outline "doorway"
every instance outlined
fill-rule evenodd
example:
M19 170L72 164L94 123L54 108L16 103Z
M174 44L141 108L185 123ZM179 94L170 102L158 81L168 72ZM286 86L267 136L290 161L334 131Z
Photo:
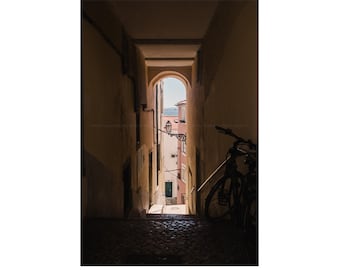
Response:
M170 214L188 214L188 206L186 190L187 190L188 174L186 161L187 147L186 143L187 133L186 87L178 78L168 77L159 81L156 85L162 86L159 92L161 94L156 94L156 98L155 102L158 115L158 134L160 149L158 152L159 166L159 191L156 200L162 205L153 205L152 208L162 209L157 213ZM155 212L150 208L149 213Z
M149 179L149 205L152 205L152 174L153 176L152 170L153 168L152 163L153 165L152 150L149 154L149 177L148 175Z
M130 211L132 208L132 199L131 180L131 162L129 158L125 163L123 170L123 174L124 190L124 217L126 217L128 216Z

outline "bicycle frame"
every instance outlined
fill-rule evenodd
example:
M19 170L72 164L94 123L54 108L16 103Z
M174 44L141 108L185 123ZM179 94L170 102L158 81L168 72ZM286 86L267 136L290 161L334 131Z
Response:
M209 176L201 185L197 190L198 193L213 177L226 163L231 159L233 155L229 152L225 160L223 160L220 164ZM236 148L240 153L244 155L248 153L247 152L241 148Z
M223 219L228 214L230 215L230 219L237 225L241 225L246 230L249 224L255 224L253 215L257 210L253 206L256 198L256 194L254 194L254 187L256 174L256 166L257 162L256 151L257 146L249 140L246 140L233 133L231 129L226 129L216 126L216 129L220 132L236 139L236 140L227 152L226 157L212 172L208 177L200 186L197 190L197 192L201 191L205 186L206 188L208 182L216 178L218 172L220 172L222 167L225 166L224 173L214 184L209 191L205 201L205 214L208 219L213 220ZM244 165L240 164L241 160L242 157Z
M228 155L228 157L220 163L220 164L210 175L201 185L197 190L198 193L212 178L227 162L231 157L231 155Z

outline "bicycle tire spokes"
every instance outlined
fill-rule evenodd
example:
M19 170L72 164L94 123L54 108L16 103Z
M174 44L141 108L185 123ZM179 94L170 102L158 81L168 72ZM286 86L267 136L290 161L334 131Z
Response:
M213 187L209 193L206 200L205 205L205 213L207 218L211 220L218 220L223 218L229 213L230 209L230 195L231 179L229 178L221 178Z
M228 185L232 184L228 181L228 183L224 182L219 189L218 194L218 204L222 206L226 206L230 205L230 187Z
M245 210L243 214L243 230L247 232L248 231L253 231L256 229L257 225L257 176L255 172L251 172L253 173L248 174L246 180L246 188L243 195L245 198Z
M221 191L223 192L219 192L218 195L218 204L224 206L230 205L229 204L230 197L228 193Z

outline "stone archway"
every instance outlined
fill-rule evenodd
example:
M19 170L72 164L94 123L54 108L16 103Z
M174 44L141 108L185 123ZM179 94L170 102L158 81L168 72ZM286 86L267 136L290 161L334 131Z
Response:
M151 73L149 73L148 84L150 88L151 85L151 89L153 88L154 84L158 81L167 77L173 77L180 80L185 86L187 91L192 88L191 87L191 67L189 71L185 69L177 68L172 70L172 69L167 68L164 70L158 68L157 71L155 71Z
M191 171L196 168L190 168L190 166L187 166L187 157L189 157L190 153L186 151L184 160L184 164L185 180L179 176L180 181L184 181L176 184L183 184L176 187L180 189L184 188L183 194L180 190L181 198L180 203L177 199L177 203L182 204L185 202L187 209L186 213L191 214L196 214L196 210L193 206L196 202L196 196L192 195L192 190L195 186L194 179L193 179ZM166 70L160 71L157 73L153 74L152 78L150 78L148 86L148 90L151 95L151 91L156 91L153 96L155 97L159 94L157 94L156 86L159 86L159 82L167 78L173 78L178 80L182 83L185 88L186 93L189 93L191 90L191 82L186 74L181 73L177 71L171 70ZM190 144L190 134L188 129L186 127L185 132L186 136L187 134L187 139L185 145L178 149L184 148L188 149ZM183 163L180 158L178 162L181 164ZM183 171L180 171L182 176L182 174L184 175ZM160 182L162 182L166 179L161 178L159 179L164 179ZM182 154L181 149L179 154ZM186 111L190 114L188 110ZM182 131L178 133L183 133Z

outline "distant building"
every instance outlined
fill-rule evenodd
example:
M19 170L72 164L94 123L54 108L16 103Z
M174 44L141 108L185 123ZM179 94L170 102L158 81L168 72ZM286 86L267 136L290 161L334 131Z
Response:
M178 140L177 142L178 156L177 167L178 171L177 184L177 204L185 204L186 202L186 187L187 179L186 156L186 141L182 141ZM184 100L179 102L175 105L178 107L178 133L181 134L187 134L186 114L186 100Z
M162 160L164 175L163 173L164 184L164 188L165 204L177 204L177 174L178 152L178 148L177 150L178 145L176 137L167 135L166 133L162 133L162 144L163 142L162 150L163 148L162 156ZM178 116L176 115L167 115L165 109L162 118L162 129L165 130L165 126L168 121L172 124L172 133L178 133L178 126L177 122Z
M186 134L187 130L186 123L186 99L175 104L176 107L168 108L164 108L163 112L161 115L161 122L160 129L164 131L160 133L161 138L160 140L162 145L161 158L160 163L161 161L162 172L160 184L161 189L160 200L157 200L165 204L186 204L186 185L187 181L186 166L186 141L177 140L176 136L170 136L165 133L165 127L168 121L172 124L172 129L171 133L176 134Z

